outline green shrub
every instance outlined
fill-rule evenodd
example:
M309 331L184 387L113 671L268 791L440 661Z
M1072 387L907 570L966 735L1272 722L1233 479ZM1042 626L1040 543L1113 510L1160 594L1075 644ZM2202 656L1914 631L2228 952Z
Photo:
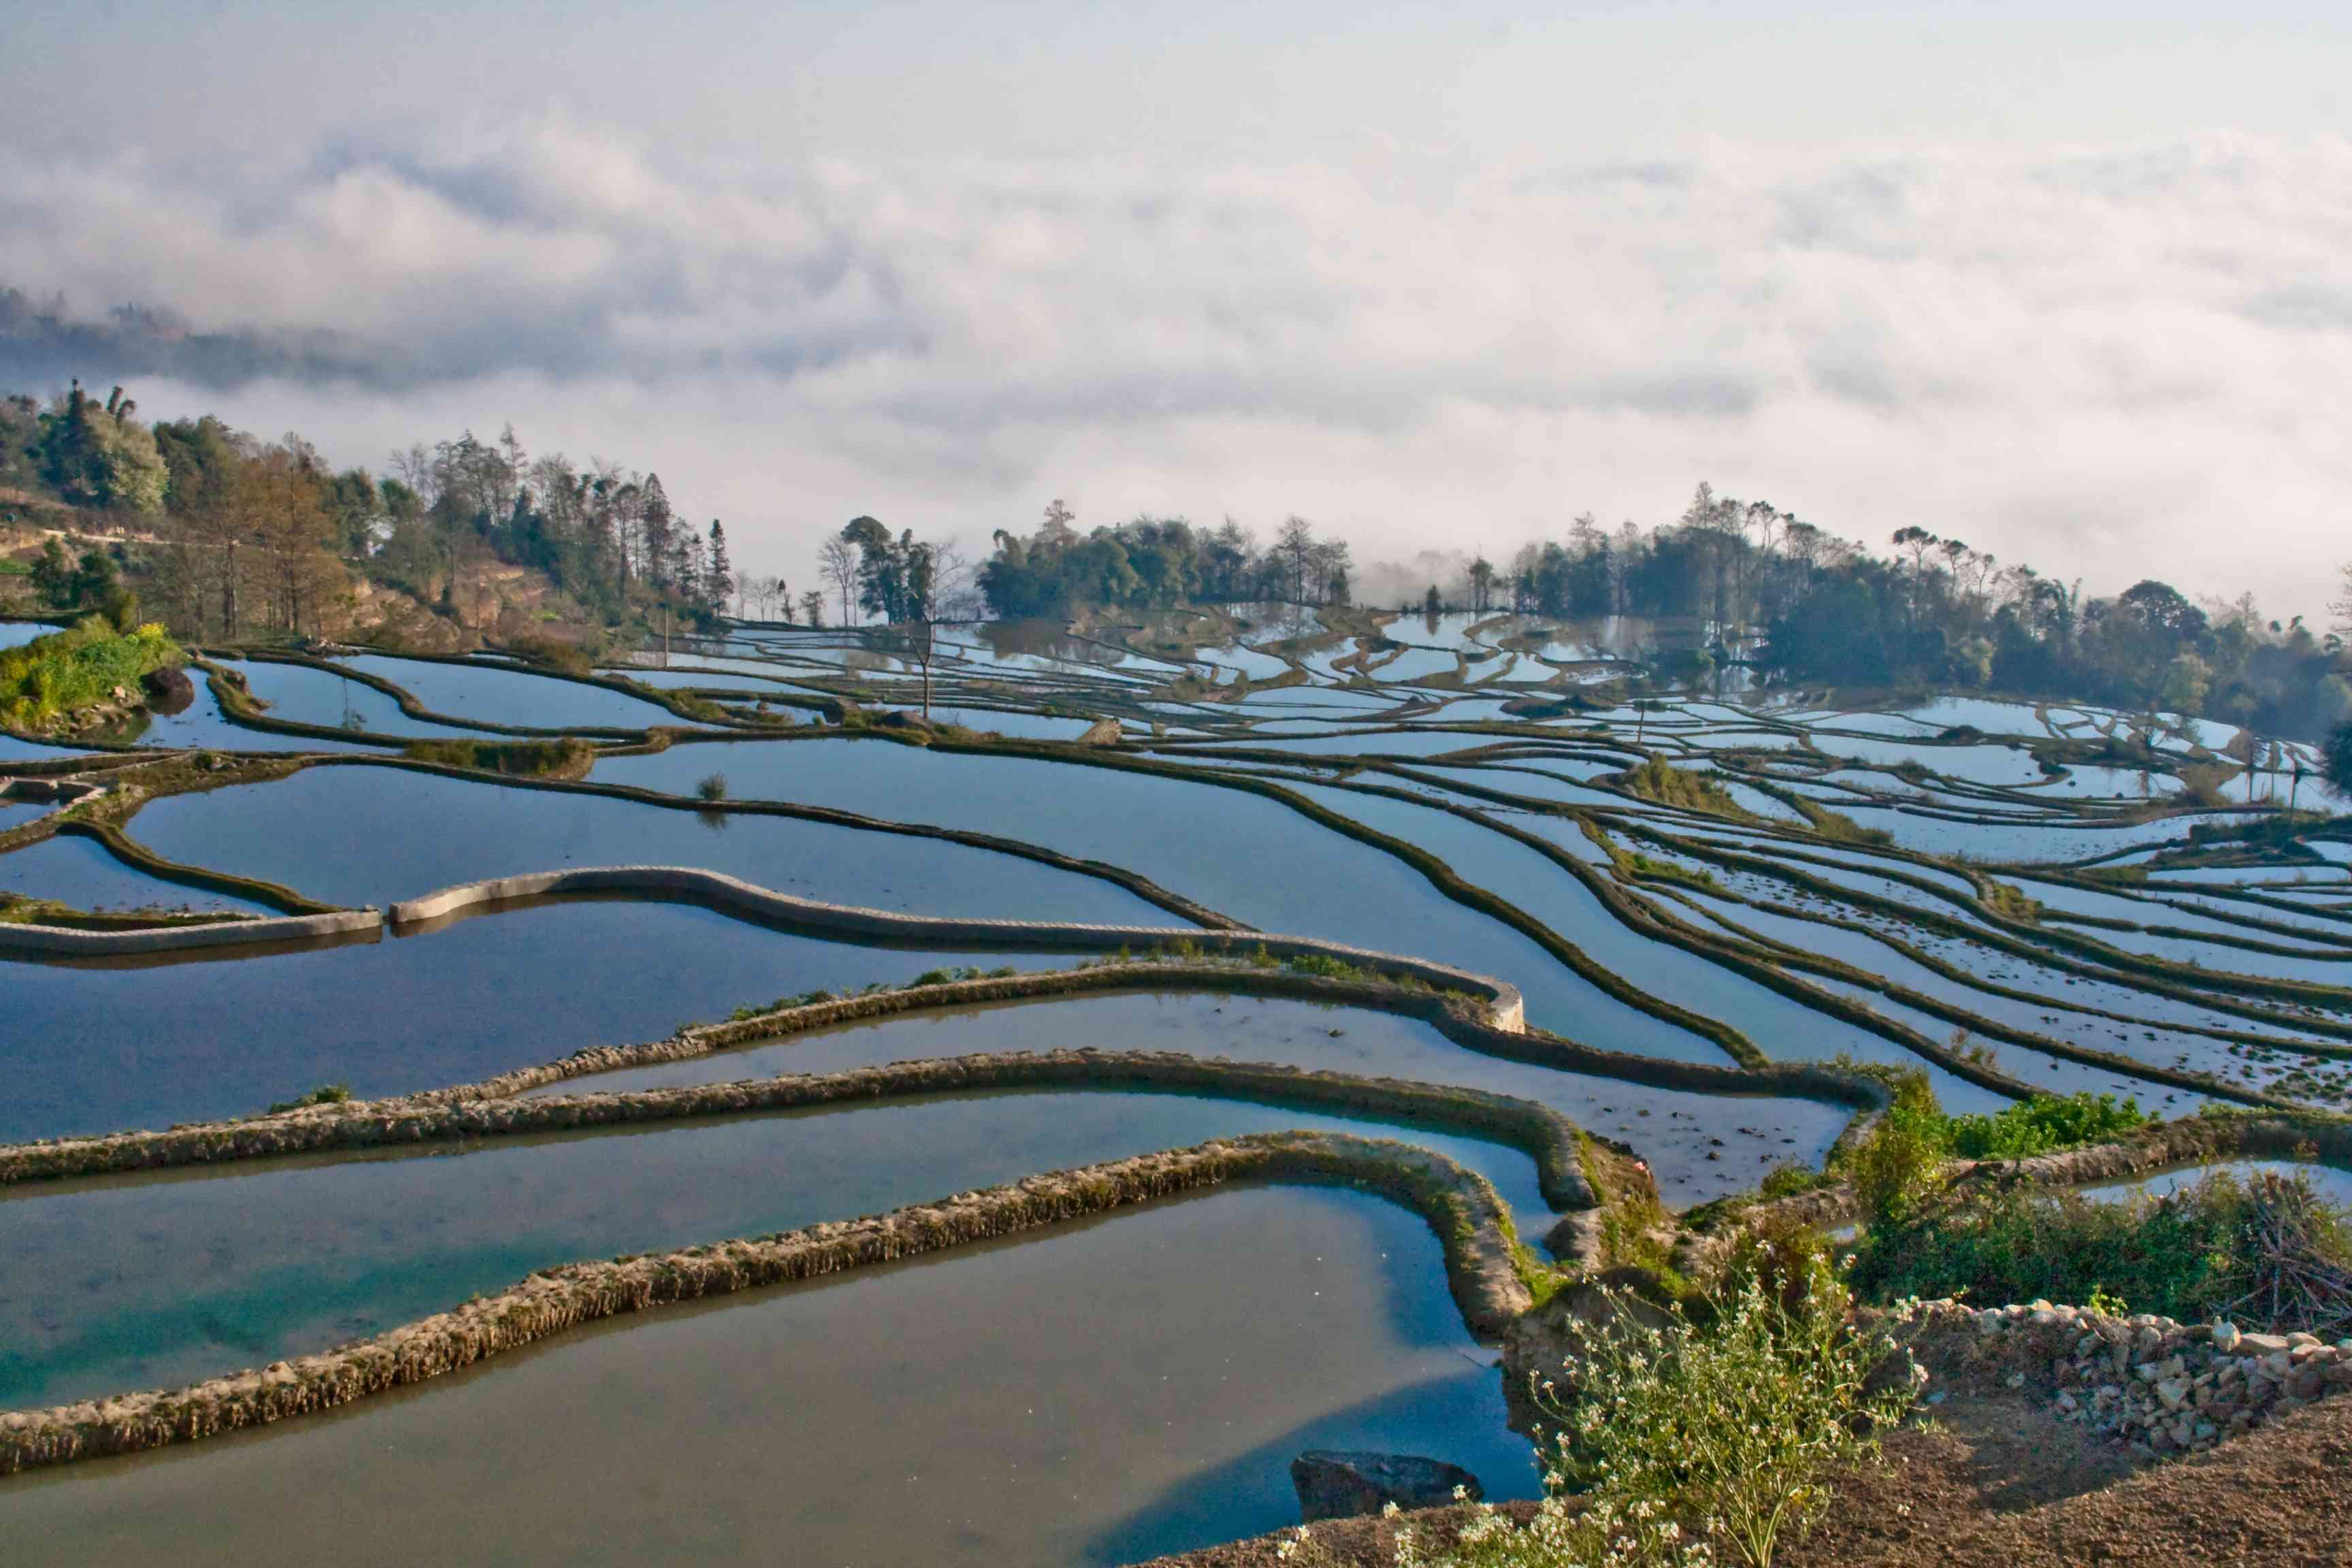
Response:
M1565 1319L1571 1349L1566 1394L1548 1384L1537 1393L1559 1426L1546 1468L1544 1501L1526 1524L1485 1503L1450 1547L1425 1552L1416 1531L1400 1531L1396 1561L1403 1568L1600 1568L1603 1564L1711 1564L1725 1549L1753 1568L1769 1568L1783 1538L1797 1533L1831 1494L1824 1475L1874 1454L1881 1431L1902 1419L1916 1396L1918 1377L1873 1378L1897 1351L1887 1340L1857 1332L1849 1321L1847 1296L1824 1260L1799 1267L1803 1282L1789 1300L1755 1279L1737 1285L1703 1322L1677 1310L1653 1327L1657 1312L1612 1296L1615 1321L1604 1329Z
M1948 1141L1952 1152L1969 1159L2020 1159L2067 1147L2109 1140L2151 1121L2130 1098L2118 1102L2113 1093L2095 1096L2085 1091L2064 1097L2036 1095L1991 1115L1971 1114L1949 1119Z
M406 742L403 753L411 759L458 768L520 777L583 777L593 766L596 751L592 743L575 736L559 740L500 742L457 740L421 740Z
M1941 1166L1948 1157L2013 1160L2113 1138L2148 1121L2134 1100L2082 1092L2068 1096L2036 1095L1993 1113L1948 1117L1942 1112L1923 1073L1906 1072L1895 1079L1895 1100L1859 1144L1842 1158L1841 1170L1853 1186L1865 1222L1874 1226L1904 1223L1916 1215L1942 1186Z
M2086 1302L2095 1295L2128 1301L2134 1310L2194 1321L2223 1315L2252 1326L2332 1334L2352 1324L2352 1229L2344 1212L2326 1204L2305 1174L2260 1174L2248 1181L2221 1171L2162 1199L2101 1203L2070 1193L2003 1192L1865 1234L1857 1250L1853 1279L1857 1290L1874 1300L1961 1295L1990 1304L2034 1300Z
M314 1106L349 1102L353 1097L347 1084L336 1083L320 1086L293 1100L271 1103L268 1108L267 1114L277 1114Z
M593 660L590 650L581 646L542 634L526 634L508 640L504 650L522 660L567 673L585 675L593 669Z
M1884 847L1893 844L1892 836L1885 830L1865 827L1848 816L1819 805L1801 795L1788 797L1805 818L1815 836L1835 842Z
M1745 819L1750 816L1727 791L1703 772L1675 767L1662 758L1653 756L1638 767L1601 782L1613 782L1633 795L1660 804L1704 813Z
M703 801L715 803L725 799L729 791L728 780L722 773L714 772L701 778L696 786L698 795Z
M75 711L111 700L117 688L138 693L147 674L185 663L185 654L160 626L152 623L122 634L94 616L72 627L0 652L0 722L22 729L38 728Z
M1759 1187L1759 1196L1768 1201L1784 1198L1816 1190L1834 1180L1829 1173L1792 1162L1777 1165L1766 1173Z
M1948 1126L1924 1074L1907 1071L1897 1079L1894 1101L1856 1145L1841 1160L1841 1170L1853 1186L1864 1221L1875 1227L1899 1222L1916 1213L1941 1186Z

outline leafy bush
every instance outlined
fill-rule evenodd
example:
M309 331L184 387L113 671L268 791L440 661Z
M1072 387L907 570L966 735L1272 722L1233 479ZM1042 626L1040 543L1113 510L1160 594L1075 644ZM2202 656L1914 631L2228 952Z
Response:
M1679 808L1743 819L1750 816L1725 788L1702 772L1675 767L1661 757L1652 757L1636 768L1616 775L1613 782L1636 796Z
M594 762L594 746L575 736L554 741L481 742L460 740L423 740L408 742L403 754L415 760L453 767L523 777L583 777Z
M1412 1531L1400 1531L1396 1562L1403 1568L1601 1568L1605 1564L1709 1564L1725 1546L1752 1568L1769 1568L1779 1546L1831 1495L1825 1474L1873 1454L1882 1430L1903 1418L1916 1396L1918 1373L1890 1379L1877 1374L1899 1353L1888 1340L1858 1332L1849 1321L1849 1298L1823 1255L1774 1259L1780 1283L1757 1276L1736 1281L1704 1321L1676 1310L1653 1327L1658 1313L1613 1297L1615 1322L1604 1329L1565 1319L1572 1351L1567 1394L1547 1384L1538 1394L1559 1426L1546 1468L1544 1501L1525 1526L1485 1504L1451 1548L1426 1552Z
M1948 1143L1953 1152L1969 1159L2020 1159L2062 1148L2108 1140L2151 1121L2130 1098L2118 1102L2113 1094L2092 1095L2087 1090L2065 1097L2037 1095L1992 1115L1972 1114L1948 1119Z
M525 634L510 639L505 644L505 651L522 660L567 673L585 675L591 672L593 665L590 650L576 644L541 634Z
M1960 1295L1988 1303L2047 1299L2084 1303L2095 1293L2143 1310L2189 1321L2223 1316L2262 1326L2332 1332L2352 1324L2352 1226L2301 1175L2260 1174L2250 1181L2220 1171L2163 1199L2100 1203L2072 1194L2002 1193L1865 1234L1855 1254L1854 1287L1872 1299Z
M314 1106L348 1102L353 1097L347 1084L336 1083L320 1086L293 1100L271 1103L268 1108L267 1114L277 1114Z
M2038 924L2042 912L2042 906L2016 886L1986 877L1981 883L1980 902L1991 912L2021 924Z
M0 721L21 729L40 726L78 710L109 701L118 688L138 692L146 675L184 663L186 655L159 625L151 623L121 634L95 616L72 627L0 652Z
M1816 1190L1834 1180L1829 1173L1792 1161L1774 1166L1760 1182L1759 1190L1760 1197L1768 1201L1784 1198Z
M1874 1226L1904 1223L1916 1215L1942 1186L1941 1167L1947 1158L2017 1159L2112 1138L2148 1121L2132 1099L2118 1102L2112 1094L2036 1095L1993 1113L1947 1117L1941 1110L1924 1075L1907 1071L1895 1081L1895 1100L1871 1131L1842 1162L1842 1170L1853 1184L1865 1221Z
M1895 1224L1915 1215L1942 1185L1941 1169L1946 1154L1948 1123L1923 1073L1911 1072L1898 1079L1894 1100L1865 1136L1842 1159L1842 1170L1853 1188L1864 1220L1874 1227Z
M713 772L700 779L696 786L698 795L703 801L714 803L725 799L729 791L729 784L723 773Z

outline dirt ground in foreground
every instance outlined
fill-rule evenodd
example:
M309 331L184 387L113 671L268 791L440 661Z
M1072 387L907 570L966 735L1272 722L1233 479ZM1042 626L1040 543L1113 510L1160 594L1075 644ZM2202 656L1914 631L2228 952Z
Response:
M1809 1538L1786 1544L1777 1561L1786 1568L2072 1568L2079 1564L2243 1564L2250 1568L2330 1568L2352 1564L2352 1397L2330 1399L2200 1456L2159 1463L2136 1462L2025 1398L2006 1391L1955 1393L1930 1430L1899 1432L1885 1444L1885 1464L1843 1477ZM1387 1568L1394 1530L1387 1521L1365 1520L1316 1526L1319 1568ZM1273 1568L1277 1538L1266 1537L1160 1560L1146 1568ZM1435 1510L1406 1520L1442 1531L1452 1510Z

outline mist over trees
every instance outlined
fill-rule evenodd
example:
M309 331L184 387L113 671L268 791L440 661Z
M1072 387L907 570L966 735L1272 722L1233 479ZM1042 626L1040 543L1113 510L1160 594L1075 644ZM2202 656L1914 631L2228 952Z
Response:
M1213 531L1178 519L1144 518L1081 533L1059 500L1029 536L1001 531L978 581L996 616L1064 618L1087 611L1139 612L1181 605L1265 602L1342 605L1360 601L1434 614L1446 609L1569 620L1619 616L1693 624L1717 662L1741 658L1787 679L1832 684L1990 689L2214 716L2273 735L2315 736L2352 717L2352 669L2338 635L2263 619L2251 600L2196 602L2169 585L2147 580L2111 598L2084 600L2080 588L1913 525L1890 531L1883 556L1765 501L1739 501L1701 484L1678 519L1645 531L1629 521L1612 531L1586 512L1557 538L1524 543L1503 567L1476 553L1425 552L1409 563L1363 568L1360 595L1348 546L1294 516L1265 547L1231 519ZM2342 613L2352 621L2352 583Z
M2352 718L2352 668L2337 633L2265 619L2251 600L2198 599L2161 582L2143 581L2107 599L1912 524L1891 528L1875 548L1839 537L1769 502L1721 496L1702 483L1679 516L1656 527L1605 526L1589 512L1496 562L1485 552L1430 548L1401 563L1358 563L1345 540L1295 514L1263 539L1229 516L1214 528L1153 515L1087 530L1059 500L1027 533L1003 529L973 571L950 542L862 517L824 536L813 582L739 576L723 523L692 520L656 473L527 448L511 426L487 440L469 431L391 454L382 472L333 468L298 434L269 442L207 417L146 424L120 387L100 400L77 385L45 403L22 395L0 399L0 522L33 501L83 519L71 531L110 542L33 563L39 602L65 612L136 601L187 638L339 635L404 614L478 628L498 618L501 575L544 580L590 627L714 625L725 615L908 627L981 616L1054 618L1261 602L1672 623L1719 663L1737 659L1786 679L1854 686L1989 689L2218 717L2269 735L2315 737ZM2336 610L2352 623L2352 582Z

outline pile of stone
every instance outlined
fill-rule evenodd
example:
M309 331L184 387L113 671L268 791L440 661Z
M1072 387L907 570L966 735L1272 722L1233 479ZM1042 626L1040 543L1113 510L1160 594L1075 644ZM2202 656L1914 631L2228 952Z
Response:
M1929 1365L1995 1373L2011 1388L2036 1387L2053 1394L2058 1415L2152 1455L2175 1454L2210 1447L2269 1419L2352 1386L2352 1338L2330 1343L2308 1333L2272 1334L2245 1331L2226 1321L2189 1326L2148 1313L2126 1317L2041 1301L1979 1310L1950 1301L1922 1302L1908 1315L1899 1333Z

